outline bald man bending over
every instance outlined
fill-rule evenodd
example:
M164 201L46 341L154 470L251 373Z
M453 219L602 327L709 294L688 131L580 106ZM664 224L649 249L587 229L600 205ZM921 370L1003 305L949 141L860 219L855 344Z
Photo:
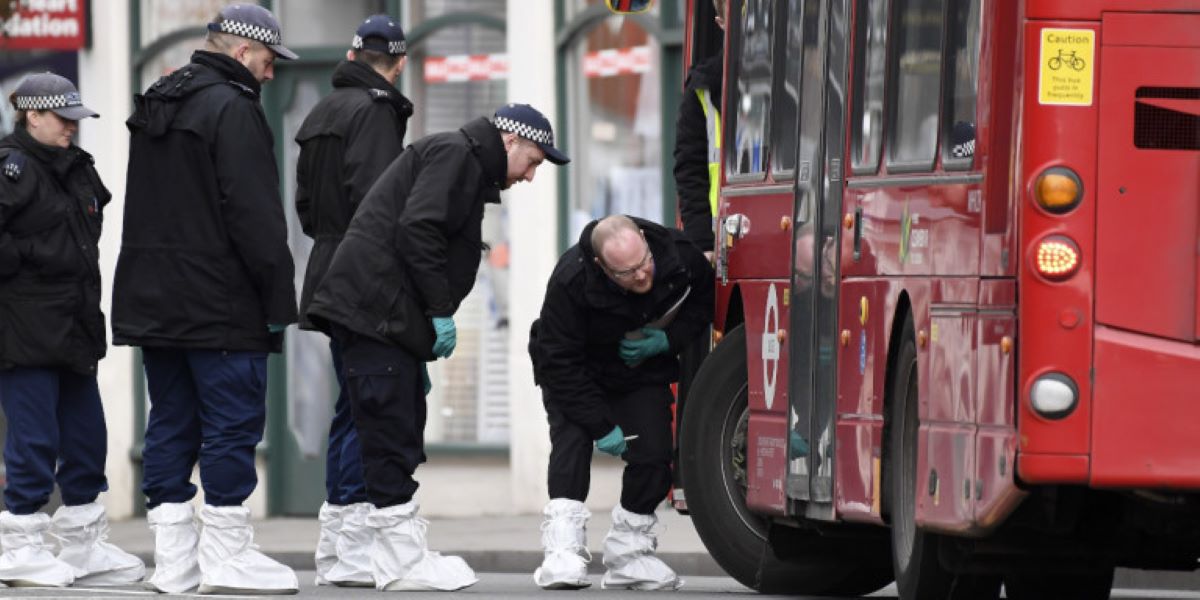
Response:
M713 271L704 254L679 231L619 214L588 224L577 243L561 257L549 281L540 318L532 325L529 349L550 425L549 496L543 528L544 562L533 576L538 585L549 590L587 588L586 522L590 515L583 503L589 491L592 447L626 461L620 504L612 510L612 528L604 541L604 588L677 589L682 583L674 571L653 555L657 507L670 488L672 382L679 378L677 354L711 323L713 302Z

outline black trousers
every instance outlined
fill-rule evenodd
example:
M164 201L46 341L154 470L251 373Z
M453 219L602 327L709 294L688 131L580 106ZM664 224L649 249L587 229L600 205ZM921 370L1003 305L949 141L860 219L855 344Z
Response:
M332 333L342 349L342 364L354 422L361 448L362 466L368 501L379 508L410 502L418 487L413 475L418 466L426 461L423 436L427 412L420 361L398 346L382 343L336 325Z
M627 449L622 458L626 462L622 482L621 505L628 511L640 514L651 514L668 493L671 483L671 406L673 399L669 386L644 387L628 393L611 394L606 397L613 418L627 437L636 434L638 438L627 442ZM552 448L549 461L548 484L550 497L585 501L590 487L590 470L594 442L584 429L568 420L557 408L551 393L544 391L543 399L547 410Z

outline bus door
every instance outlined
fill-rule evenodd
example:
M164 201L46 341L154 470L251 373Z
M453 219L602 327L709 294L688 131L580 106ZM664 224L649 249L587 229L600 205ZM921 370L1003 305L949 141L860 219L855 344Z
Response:
M797 146L790 309L790 392L788 497L807 501L807 517L832 519L836 380L837 297L841 240L844 126L849 11L847 1L811 2L789 1L789 22L799 25L799 61L789 61L787 77L796 77L800 84Z

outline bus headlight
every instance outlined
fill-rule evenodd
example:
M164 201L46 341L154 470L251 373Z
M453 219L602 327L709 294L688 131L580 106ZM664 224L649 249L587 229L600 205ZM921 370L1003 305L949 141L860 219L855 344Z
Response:
M1054 420L1061 419L1072 413L1078 404L1078 388L1071 378L1061 373L1048 373L1041 376L1033 383L1030 393L1031 404L1036 413L1045 418Z

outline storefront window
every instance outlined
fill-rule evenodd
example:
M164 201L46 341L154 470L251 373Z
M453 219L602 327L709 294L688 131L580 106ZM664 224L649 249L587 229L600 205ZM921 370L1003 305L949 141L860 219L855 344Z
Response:
M571 105L568 143L572 163L568 212L568 242L573 243L588 221L611 214L620 213L642 217L658 222L663 220L659 64L659 45L634 20L613 16L579 37L568 58L574 63L568 70L568 98Z
M165 35L190 27L202 27L213 19L224 5L233 4L237 0L140 0L140 45L144 48ZM188 63L194 50L203 47L204 39L202 35L178 41L154 56L141 67L140 81L135 82L140 91L160 77Z
M284 43L290 47L308 47L321 46L348 47L354 32L363 19L370 15L388 12L386 0L339 0L335 3L324 0L276 0L273 8L281 23Z

